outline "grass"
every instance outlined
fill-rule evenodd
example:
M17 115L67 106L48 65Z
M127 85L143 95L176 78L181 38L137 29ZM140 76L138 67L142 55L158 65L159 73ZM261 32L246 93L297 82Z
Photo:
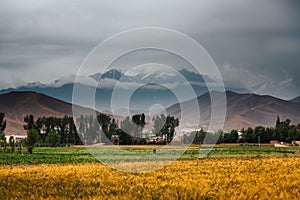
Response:
M12 153L0 153L0 164L43 164L48 163L46 164L65 163L75 163L92 162L96 162L97 160L83 147L70 147L72 148L59 147L51 148L45 147L34 148L33 154L29 154L25 153L21 154L17 153L10 154Z
M220 159L229 158L248 158L271 157L277 158L284 157L298 157L300 156L293 153L300 150L300 147L295 147L281 148L269 146L231 146L217 145L212 148L209 146L203 146L200 150L198 145L192 145L184 152L180 147L172 147L160 149L163 146L124 146L120 147L125 151L121 151L115 146L103 146L95 148L97 153L100 157L98 158L103 158L109 161L115 162L121 160L136 161L142 157L145 160L153 160L152 151L155 147L158 151L156 160L170 160L177 159L177 155L183 153L180 159L183 160L192 160L199 159L199 153L205 155L205 157ZM34 150L32 155L25 153L21 154L17 153L0 153L0 164L9 164L7 165L16 164L44 164L67 163L84 163L99 162L85 147L58 147L54 148L46 147L36 147ZM137 157L129 155L134 152Z

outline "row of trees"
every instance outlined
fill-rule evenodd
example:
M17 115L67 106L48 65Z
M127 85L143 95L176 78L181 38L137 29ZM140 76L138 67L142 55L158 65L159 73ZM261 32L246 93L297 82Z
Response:
M45 117L39 118L35 120L33 115L29 115L24 118L25 123L24 128L28 134L35 132L37 133L37 143L41 146L52 146L50 147L65 145L77 145L82 144L72 117L68 116L65 116L61 118L53 117Z
M238 143L236 142L243 143L270 143L271 140L277 140L281 142L286 142L290 143L300 140L300 124L296 125L291 125L291 121L288 119L282 122L278 116L276 122L276 127L268 127L258 126L254 128L249 127L249 128L240 130L240 136L238 130L232 130L227 133L222 132L224 131L219 131L215 133L208 133L202 130L201 131L193 132L190 134L185 134L183 140L184 143L190 143L201 144L205 142L208 143L212 141L217 141L217 143ZM204 140L205 136L209 136L205 140Z
M52 147L70 145L91 144L102 143L110 144L113 135L116 136L117 142L119 144L129 145L134 144L145 144L146 140L143 135L143 131L145 124L145 116L143 113L134 115L131 118L127 117L120 123L109 115L103 114L99 114L94 120L93 116L80 116L77 122L79 126L78 131L77 130L74 122L73 117L65 116L61 118L55 117L44 117L35 119L33 115L24 116L24 128L27 132L27 137L24 141L20 141L17 145L12 135L7 144L4 132L6 125L5 117L4 113L0 113L0 146L6 148L9 144L11 152L14 152L16 146L19 146L20 152L23 145L26 145L29 153L32 153L34 146L38 145L41 146L48 146ZM178 119L170 116L161 115L153 119L154 123L154 133L158 136L165 136L165 143L171 142L174 136L175 129L179 124Z
M105 143L109 144L111 141L113 135L115 137L113 142L123 145L144 144L146 143L146 139L143 133L144 128L146 123L144 113L140 114L136 114L131 117L127 117L122 121L120 123L109 115L101 114L97 116L97 119L94 119L93 116L80 116L78 120L79 127L78 131L85 144ZM159 137L164 137L164 144L171 142L174 137L175 129L179 124L179 120L172 116L166 116L162 114L162 115L153 118L154 127L153 134Z
M143 113L134 115L131 117L127 117L119 123L119 121L106 114L100 114L95 118L92 116L85 116L81 115L77 120L78 130L76 128L73 117L65 116L63 118L51 117L44 117L35 119L33 115L29 115L23 118L25 123L24 128L27 132L26 146L28 147L28 152L31 153L35 145L44 146L48 146L52 147L59 146L71 145L92 144L102 143L111 144L112 136L116 137L115 138L114 142L122 145L145 144L146 140L143 134L143 130L146 123L145 120L145 116ZM179 120L171 116L161 115L153 118L154 126L153 132L156 136L164 138L164 144L171 142L174 136L175 129L179 124Z
M259 139L261 143L268 143L272 140L277 140L281 142L284 142L291 143L295 141L300 140L300 124L296 125L291 125L291 121L288 119L282 122L278 116L276 122L276 127L268 127L258 126L253 129L251 128L246 129L242 129L241 132L243 136L240 140L240 142L244 142L253 143L258 142Z
M115 119L108 115L104 114L100 114L95 118L95 120L93 116L85 116L81 115L77 120L77 122L79 126L78 130L80 138L81 138L83 143L86 144L107 143L109 143L112 136L118 132L118 123Z

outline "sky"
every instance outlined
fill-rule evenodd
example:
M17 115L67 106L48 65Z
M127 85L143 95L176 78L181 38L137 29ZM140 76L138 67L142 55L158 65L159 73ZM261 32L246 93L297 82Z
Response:
M98 44L111 36L130 29L146 27L159 27L171 29L184 33L198 42L204 47L218 66L226 86L244 88L258 94L266 94L285 99L289 99L300 95L300 2L296 0L228 0L224 1L214 0L117 0L104 1L100 0L89 0L85 1L75 0L0 0L0 88L16 87L31 82L50 83L59 78L76 74L82 62L92 49ZM158 62L178 64L177 60L167 56L152 54ZM144 63L147 52L131 59ZM113 48L106 53L113 53ZM129 64L124 61L124 65Z

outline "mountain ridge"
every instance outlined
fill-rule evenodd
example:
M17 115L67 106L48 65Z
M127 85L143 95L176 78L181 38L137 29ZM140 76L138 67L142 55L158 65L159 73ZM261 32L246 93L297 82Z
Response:
M148 109L148 107L159 102L164 107L168 107L178 102L177 101L172 92L172 88L176 87L176 90L185 92L188 84L194 89L196 96L204 95L208 90L202 75L193 72L186 69L183 69L179 71L181 79L174 75L173 71L171 75L165 71L158 73L157 69L148 72L139 70L127 75L115 69L112 69L102 74L97 73L86 77L79 77L79 82L74 83L75 79L75 76L61 78L48 85L41 83L33 83L14 88L0 90L0 95L14 91L32 91L42 93L66 102L72 103L72 96L74 84L76 84L81 90L91 94L94 93L95 86L96 88L95 98L97 102L96 109L100 111L109 110L111 111L112 94L118 82L118 92L127 94L131 86L135 88L134 98L130 100L134 106L133 110L139 110ZM246 93L250 91L240 88L226 88L226 90L236 91L240 93ZM186 100L191 99L190 94L183 94L182 96L186 97ZM104 76L100 85L97 82L101 76ZM155 90L151 87L157 82ZM88 107L91 105L80 105L83 106ZM185 79L187 81L178 81ZM161 83L166 83L165 85Z
M243 128L253 127L261 125L266 127L275 126L276 117L278 116L282 119L288 118L295 124L300 123L300 104L284 100L274 97L268 95L246 94L240 94L228 91L226 93L227 104L226 111L226 118L224 128L224 130L228 131L232 129L237 129L239 130ZM207 127L210 121L211 113L211 101L208 93L204 94L204 95L197 97L198 105L199 103L201 126L203 127ZM175 104L167 109L167 113L175 116L180 118L180 104ZM195 118L198 112L193 109L191 109L184 113L188 113L188 118ZM192 101L191 100L180 103L185 105L181 107L193 108Z
M300 103L300 96L299 96L297 97L296 97L290 100L291 101L296 103Z
M7 122L7 127L4 132L9 135L25 135L26 132L23 128L24 123L23 120L26 115L33 114L35 118L42 117L62 117L66 115L71 116L73 115L72 108L73 105L69 103L63 101L46 95L41 93L33 92L30 91L26 92L13 92L5 94L0 95L0 112L5 113L5 119ZM85 114L94 111L91 109L75 105L74 106L77 110L84 115Z
M226 118L224 130L238 129L259 126L274 126L277 115L282 119L288 118L295 124L300 123L300 103L296 103L284 100L267 95L247 94L241 94L229 91L226 92L227 106ZM33 114L36 118L46 116L62 117L66 115L72 116L72 104L57 99L44 94L28 91L30 92L13 92L0 95L0 112L6 113L5 118L7 121L7 134L27 134L23 128L23 120L26 115ZM210 94L206 93L196 98L199 105L201 125L206 128L210 120L211 105ZM178 103L171 106L166 109L167 114L173 115L180 118L180 104ZM197 113L193 105L188 105L192 100L181 102L181 104L187 104L188 112L188 119L194 119ZM93 109L77 106L81 114L88 113ZM221 92L213 91L214 95L218 95L222 94ZM185 122L180 122L184 126Z

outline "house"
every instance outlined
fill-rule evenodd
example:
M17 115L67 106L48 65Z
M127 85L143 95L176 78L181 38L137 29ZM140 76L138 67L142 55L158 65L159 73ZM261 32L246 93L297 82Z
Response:
M9 143L10 138L13 137L15 143L17 143L22 141L28 136L20 135L6 135L5 138L6 138L6 142Z

